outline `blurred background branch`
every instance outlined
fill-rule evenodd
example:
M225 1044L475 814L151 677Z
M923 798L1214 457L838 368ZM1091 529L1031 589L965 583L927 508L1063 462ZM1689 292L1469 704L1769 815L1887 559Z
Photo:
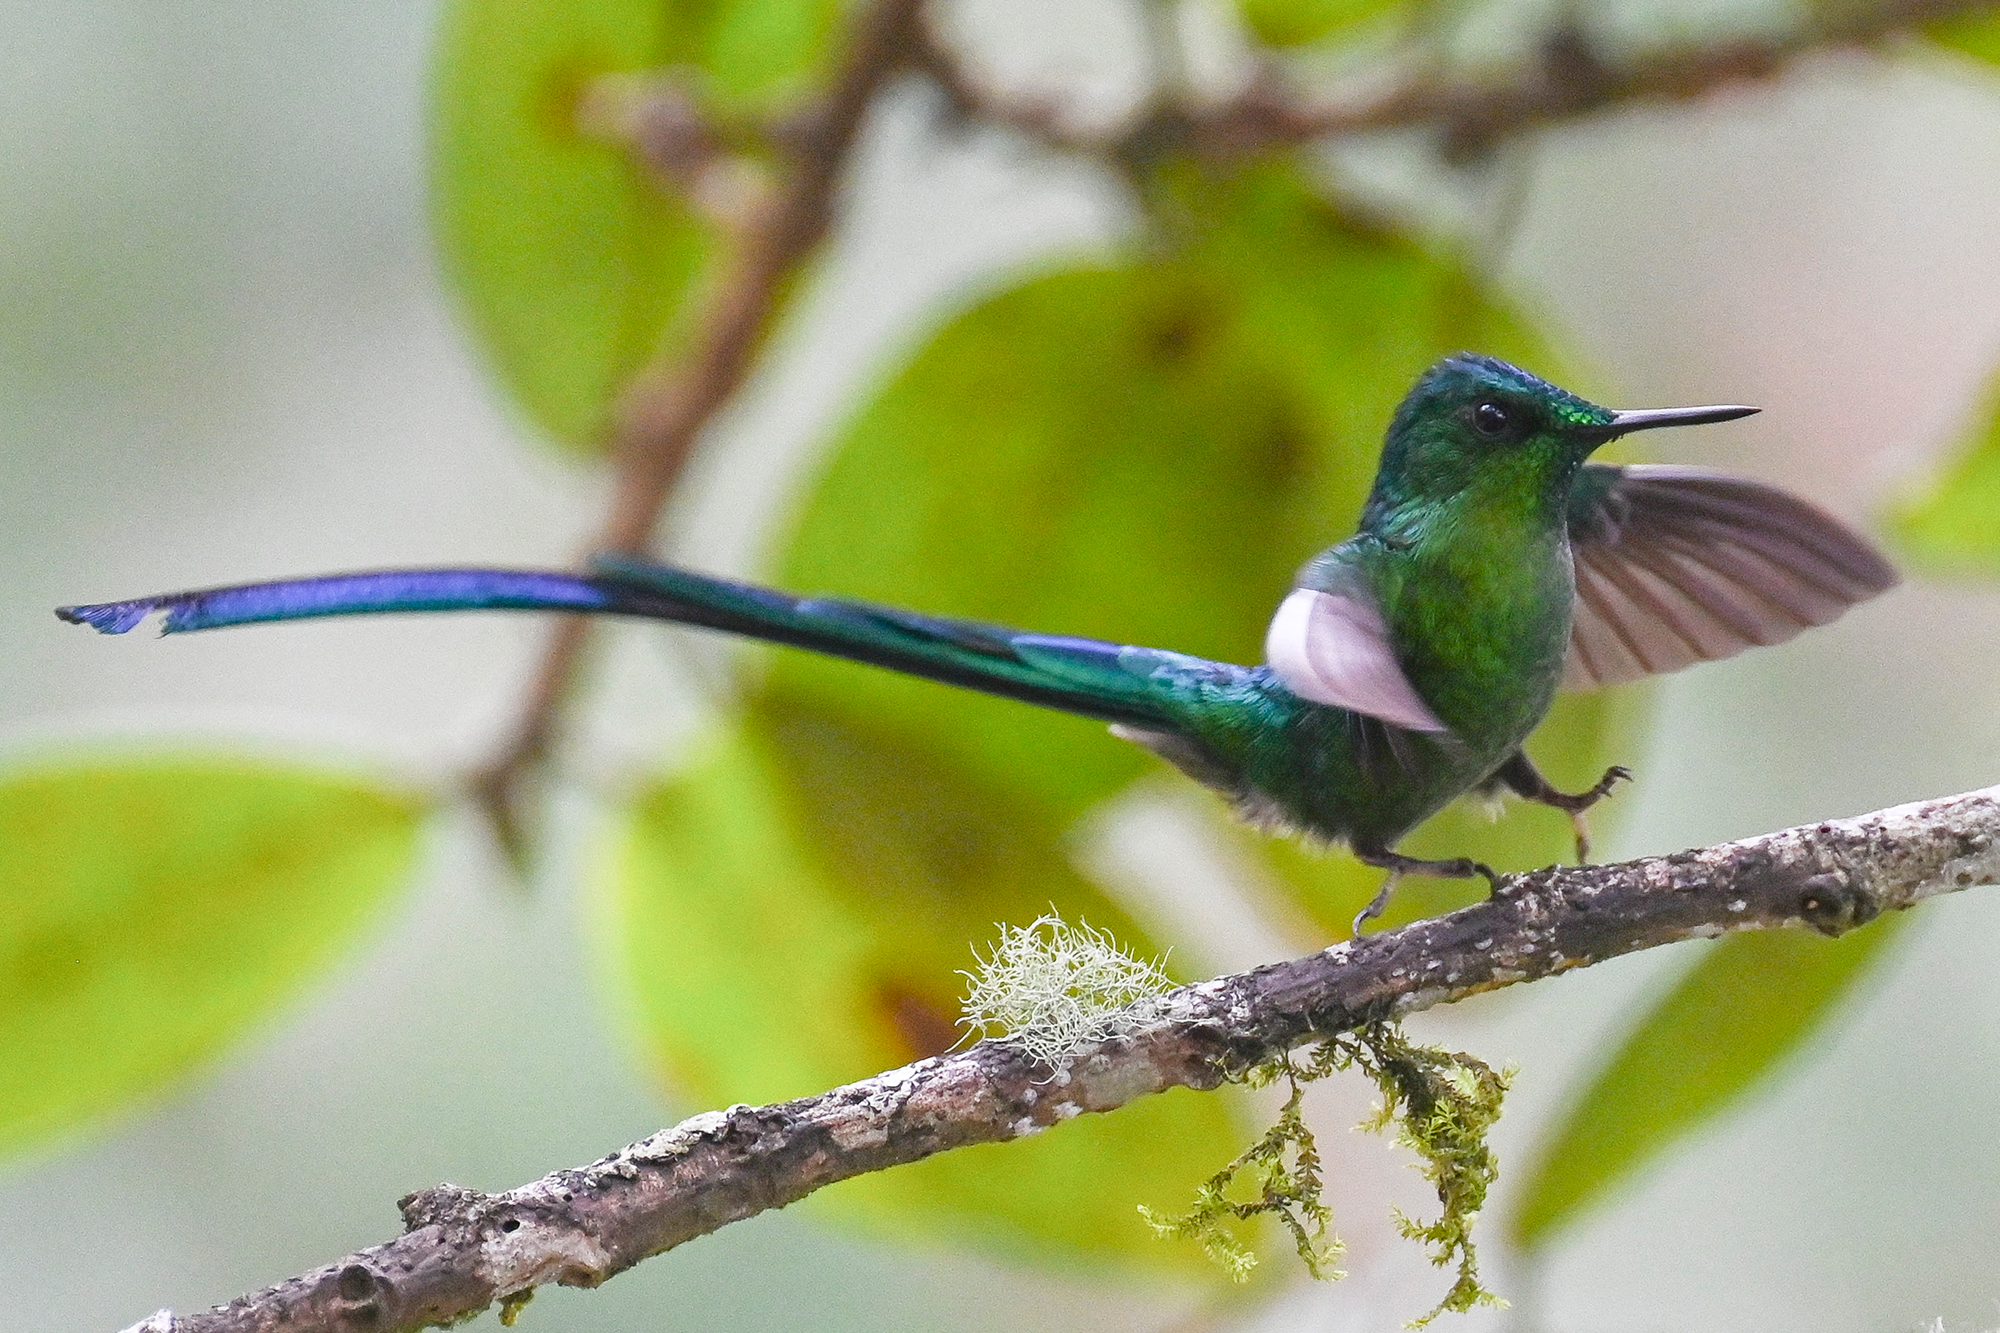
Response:
M1255 74L1236 95L1206 102L1171 95L1158 97L1144 114L1107 132L1072 128L1052 101L1013 96L986 83L932 27L921 27L913 62L936 82L958 114L975 122L1003 124L1053 148L1111 157L1173 149L1224 158L1391 130L1434 131L1444 160L1461 163L1493 152L1504 139L1630 105L1694 100L1735 84L1774 78L1806 55L1889 43L1924 26L1984 10L1988 0L1887 0L1814 9L1798 26L1778 36L1670 42L1635 53L1607 54L1577 22L1579 10L1567 8L1534 47L1533 58L1522 62L1478 63L1443 68L1426 43L1411 43L1353 80L1363 91L1329 95L1307 91L1270 59L1260 63Z

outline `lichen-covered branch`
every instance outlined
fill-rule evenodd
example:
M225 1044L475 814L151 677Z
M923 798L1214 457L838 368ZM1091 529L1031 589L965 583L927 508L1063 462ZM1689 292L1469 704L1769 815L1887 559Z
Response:
M1442 917L1255 970L1179 988L1151 1002L1139 1026L1084 1049L1054 1069L999 1038L795 1102L704 1113L589 1165L493 1195L442 1185L403 1199L405 1235L203 1314L157 1313L130 1333L389 1333L447 1324L549 1282L592 1287L653 1255L836 1182L972 1144L1015 1139L1176 1086L1209 1090L1299 1046L1507 984L1528 981L1650 947L1739 929L1808 928L1833 936L1928 897L2000 881L2000 787L1610 867L1551 868L1509 879L1491 900Z

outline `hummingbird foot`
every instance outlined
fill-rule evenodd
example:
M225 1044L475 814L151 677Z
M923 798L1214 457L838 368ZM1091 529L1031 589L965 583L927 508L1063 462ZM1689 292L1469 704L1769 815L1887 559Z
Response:
M1470 878L1481 876L1487 879L1492 891L1498 892L1501 879L1491 867L1468 858L1434 860L1410 857L1383 848L1358 846L1352 849L1355 856L1365 864L1386 869L1390 872L1378 893L1353 921L1353 935L1357 938L1364 932L1365 924L1383 912L1399 880L1406 874L1440 878Z
M1575 836L1577 864L1589 864L1590 836L1585 812L1609 794L1618 782L1630 780L1632 774L1624 766L1609 767L1592 788L1580 793L1564 793L1552 786L1522 752L1517 752L1495 773L1494 778L1523 799L1562 810L1569 814Z
M1583 793L1571 794L1549 791L1547 803L1568 811L1575 836L1577 865L1590 865L1591 842L1586 810L1610 794L1617 782L1631 780L1630 771L1621 765L1609 767L1595 785Z
M1385 908L1397 884L1402 876L1402 872L1391 870L1377 894L1353 919L1351 930L1352 937L1358 939L1363 933L1367 922L1380 915Z
M1577 809L1586 808L1611 794L1612 790L1618 782L1632 780L1632 775L1630 770L1621 765L1614 765L1608 768L1593 787L1584 793L1564 798L1570 801L1578 801L1582 803Z

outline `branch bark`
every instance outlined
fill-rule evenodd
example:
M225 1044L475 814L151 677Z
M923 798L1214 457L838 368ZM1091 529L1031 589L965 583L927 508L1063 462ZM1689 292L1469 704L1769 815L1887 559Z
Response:
M593 1287L646 1258L835 1182L969 1145L1021 1138L1174 1086L1206 1090L1304 1043L1476 994L1669 943L1744 929L1809 928L1833 936L1936 895L2000 881L2000 786L1692 851L1609 866L1553 868L1510 878L1490 901L1383 935L1338 944L1307 957L1179 988L1156 1001L1131 1035L1088 1047L1057 1069L1037 1063L1000 1038L794 1102L703 1113L590 1164L493 1195L441 1185L401 1200L405 1235L202 1314L157 1313L126 1333L389 1333L451 1323L550 1283Z
M590 549L643 554L660 513L702 430L742 385L781 305L782 295L831 228L839 183L869 107L882 84L900 68L919 20L923 0L876 0L856 13L844 56L825 97L791 127L790 170L775 194L745 218L728 244L723 270L698 318L686 353L640 373L618 406L612 506ZM553 739L558 712L579 665L589 629L586 617L568 616L557 619L512 736L470 784L508 849L518 858L523 845L521 781L543 760Z
M1238 95L1207 106L1190 106L1170 98L1111 134L1078 130L1049 101L1012 96L985 85L934 35L925 33L912 61L931 75L961 116L1010 126L1061 150L1123 158L1175 148L1218 159L1383 130L1433 129L1449 159L1475 158L1506 138L1627 105L1694 100L1731 85L1775 78L1804 57L1825 51L1874 47L1931 23L1991 8L1992 0L1887 0L1828 8L1790 31L1775 35L1665 45L1626 59L1611 60L1576 26L1551 29L1534 61L1493 72L1421 68L1350 97L1319 100L1303 96L1269 70Z

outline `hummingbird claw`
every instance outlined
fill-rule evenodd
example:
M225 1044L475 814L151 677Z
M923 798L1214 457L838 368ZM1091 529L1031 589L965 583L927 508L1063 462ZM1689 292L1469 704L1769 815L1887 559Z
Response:
M1385 908L1396 885L1406 873L1439 878L1464 879L1483 876L1488 882L1492 893L1499 893L1502 879L1491 867L1468 858L1429 860L1406 856L1386 849L1356 846L1353 852L1363 863L1390 871L1377 896L1354 918L1353 934L1359 937L1366 922L1379 915Z
M1428 863L1433 868L1425 872L1441 878L1464 878L1483 877L1488 881L1490 891L1497 892L1501 886L1501 877L1491 866L1466 858L1458 858L1454 860Z
M1375 896L1354 918L1351 932L1353 937L1358 939L1363 935L1366 924L1383 912L1402 874L1401 870L1392 870Z
M1608 768L1588 794L1594 799L1600 799L1610 794L1613 787L1620 781L1629 781L1633 778L1630 770L1621 765L1614 765Z
M1586 812L1588 808L1611 794L1612 790L1618 782L1632 780L1630 770L1620 764L1608 768L1600 778L1588 791L1569 800L1575 803L1568 807L1575 836L1577 865L1590 865L1591 842Z
M1561 810L1569 815L1575 839L1577 864L1589 864L1591 840L1585 811L1610 794L1617 782L1631 780L1631 772L1622 765L1610 766L1590 789L1573 794L1556 790L1534 767L1524 754L1517 754L1496 775L1496 780L1523 798Z

